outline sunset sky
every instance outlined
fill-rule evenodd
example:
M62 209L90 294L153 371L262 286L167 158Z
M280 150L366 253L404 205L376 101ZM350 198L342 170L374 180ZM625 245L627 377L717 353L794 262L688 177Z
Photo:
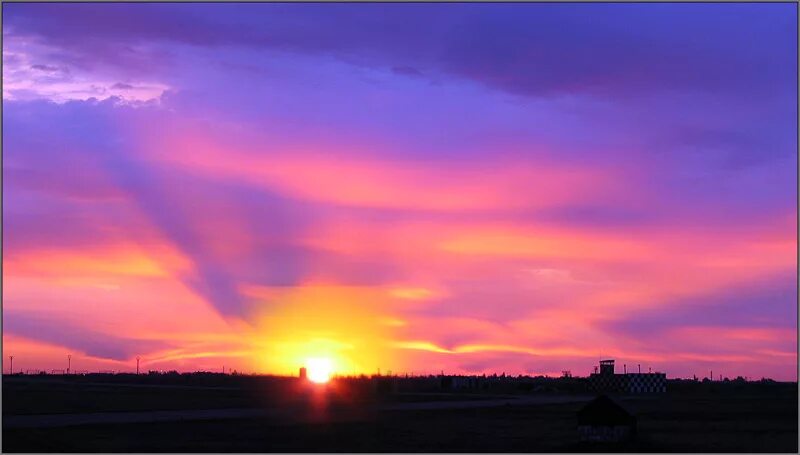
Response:
M717 375L797 380L797 5L791 4L35 4L4 3L3 14L3 372L14 354L14 369L64 369L71 353L73 370L133 371L140 355L143 369L220 370L293 374L310 359L329 359L336 373L425 373L588 374L601 356L682 377Z

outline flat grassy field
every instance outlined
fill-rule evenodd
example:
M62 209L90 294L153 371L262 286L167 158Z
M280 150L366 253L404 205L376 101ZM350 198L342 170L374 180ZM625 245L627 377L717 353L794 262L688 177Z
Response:
M620 398L619 402L638 418L639 435L636 441L621 446L583 445L578 442L576 413L583 403L520 405L466 409L413 410L331 414L329 419L312 423L286 420L280 417L197 421L94 425L48 428L3 428L2 451L11 452L155 452L309 452L322 451L345 452L549 452L582 451L709 452L798 452L797 388L781 387L770 393L746 394L692 393L673 393L651 398ZM33 387L22 393L6 384L3 390L3 416L31 413L118 411L170 409L205 409L271 405L253 400L251 389L169 389L80 385L65 389ZM442 400L448 396L419 394L388 400ZM94 408L75 403L93 395Z

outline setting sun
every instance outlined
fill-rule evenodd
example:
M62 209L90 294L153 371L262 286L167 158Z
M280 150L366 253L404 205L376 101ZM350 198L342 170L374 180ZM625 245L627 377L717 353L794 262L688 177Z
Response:
M309 380L316 383L325 383L329 381L333 369L332 366L332 361L328 358L312 358L307 360L306 364Z
M269 310L255 317L258 321L250 335L255 349L258 353L255 368L261 371L294 375L301 364L310 370L309 359L324 359L330 374L343 375L357 375L376 371L380 367L397 369L402 368L402 354L391 350L391 338L398 335L400 326L386 324L386 320L396 317L395 313L381 311L388 303L383 289L371 290L348 286L320 285L309 285L293 289L284 287L252 287L247 289L248 296L256 301L273 302L264 308Z

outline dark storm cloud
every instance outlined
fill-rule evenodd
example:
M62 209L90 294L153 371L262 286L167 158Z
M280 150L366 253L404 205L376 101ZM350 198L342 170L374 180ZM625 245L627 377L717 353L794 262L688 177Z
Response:
M86 58L109 59L123 65L125 55L111 51L122 43L124 52L149 54L135 47L155 41L170 41L196 46L220 46L237 45L331 55L362 64L384 66L411 74L431 70L468 78L510 92L531 96L584 92L613 97L649 90L757 91L762 94L779 94L793 91L792 69L796 58L795 6L788 4L752 4L730 5L698 4L666 5L608 4L587 5L577 4L382 4L351 5L339 4L250 4L246 5L114 4L14 4L5 7L9 33L32 34Z

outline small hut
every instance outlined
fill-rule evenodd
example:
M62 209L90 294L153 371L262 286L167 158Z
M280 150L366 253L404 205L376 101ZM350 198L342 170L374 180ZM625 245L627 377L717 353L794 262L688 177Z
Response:
M602 394L579 410L577 415L579 436L581 441L598 442L621 442L628 441L634 438L636 433L636 418L608 397Z

